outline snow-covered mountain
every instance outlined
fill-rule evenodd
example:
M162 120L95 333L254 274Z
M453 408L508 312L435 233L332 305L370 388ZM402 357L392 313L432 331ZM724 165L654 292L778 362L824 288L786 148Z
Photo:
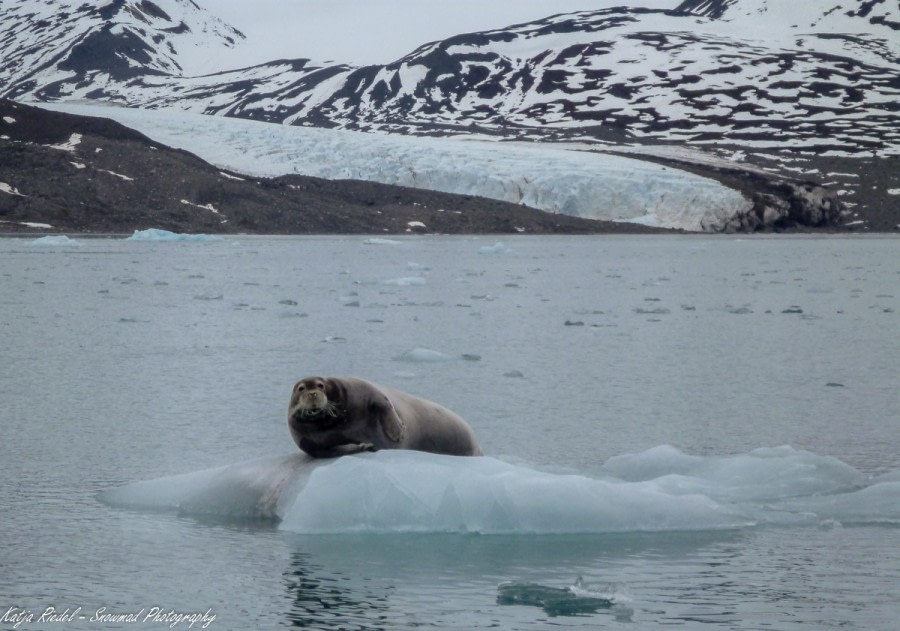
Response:
M680 142L889 154L900 153L900 8L894 0L856 0L837 4L835 0L687 0L664 9L632 6L564 13L508 27L459 35L423 45L390 64L361 66L310 62L317 55L197 76L185 70L198 67L197 56L240 47L242 33L214 17L215 2L203 9L189 0L114 0L101 7L77 1L4 0L0 8L2 36L1 96L33 100L104 99L137 106L168 107L290 124L425 133L479 130L527 138L576 137L618 141Z
M1 46L0 68L4 97L21 98L26 95L39 100L65 97L76 91L91 98L102 98L109 86L133 84L142 77L172 77L184 74L183 60L198 54L216 54L216 50L233 47L245 36L190 1L154 3L149 0L116 0L94 3L65 0L49 2L30 0L3 0L0 9Z

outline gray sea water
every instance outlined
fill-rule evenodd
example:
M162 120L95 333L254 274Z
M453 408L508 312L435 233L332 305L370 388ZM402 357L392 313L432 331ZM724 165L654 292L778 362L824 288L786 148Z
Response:
M0 628L427 629L668 628L894 630L900 613L900 239L894 237L618 237L414 238L375 242L359 237L278 238L240 237L211 242L135 242L122 239L81 239L63 245L36 244L33 239L0 239ZM328 464L319 483L355 532L313 534L303 520L273 524L158 510L130 510L100 502L97 493L122 485L296 452L284 425L289 389L307 374L358 375L441 402L470 421L488 457L478 464L458 458L436 475L427 456L393 460L378 453ZM504 482L483 493L520 492L514 503L504 495L503 529L491 531L491 514L459 508L465 527L448 533L416 500L410 521L386 526L367 498L393 477L420 478L412 491L398 479L392 511L416 494ZM553 608L545 596L575 586L571 594L609 600L609 607ZM558 535L583 507L594 512L573 532ZM739 519L729 528L711 519L734 514ZM500 597L512 588L517 605Z

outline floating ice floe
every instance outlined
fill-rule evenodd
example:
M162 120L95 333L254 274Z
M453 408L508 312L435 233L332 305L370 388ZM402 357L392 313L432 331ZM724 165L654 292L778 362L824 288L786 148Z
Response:
M490 246L484 246L478 249L480 254L489 255L503 254L509 251L507 248L505 248L502 242L497 242Z
M575 584L566 588L561 588L546 586L540 584L506 581L498 585L497 603L501 605L529 605L539 607L551 616L583 615L596 612L602 609L611 609L617 604L610 594L589 589L584 586L583 580L579 577Z
M222 241L223 239L217 236L204 234L193 234L177 233L166 230L158 229L148 229L146 230L135 230L133 234L125 240L132 241L178 241L207 242Z
M454 358L436 350L420 347L418 347L405 352L394 358L397 361L420 363L430 363L450 361Z
M554 473L489 457L464 458L409 451L388 451L317 460L300 453L243 462L214 469L131 484L101 493L100 500L113 506L157 510L174 510L186 515L213 515L221 518L277 520L282 530L304 533L354 533L435 532L531 534L686 531L744 528L765 525L818 527L824 523L900 525L900 480L895 472L872 481L838 460L787 447L719 457L690 456L668 446L613 459L592 475Z
M363 241L363 244L370 245L395 245L403 243L397 240L382 238L374 237L376 238L368 238Z
M424 277L418 276L412 276L408 277L402 277L383 281L383 284L397 286L418 286L425 285L427 281Z
M64 235L50 235L41 237L29 243L30 246L45 247L82 247L82 243L76 240L70 238Z

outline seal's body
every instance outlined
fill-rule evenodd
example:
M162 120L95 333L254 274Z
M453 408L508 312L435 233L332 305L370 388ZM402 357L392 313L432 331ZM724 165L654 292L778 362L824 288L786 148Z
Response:
M288 414L288 425L292 438L301 450L314 457L323 458L384 449L406 449L451 455L470 456L483 455L474 433L466 422L447 408L415 396L361 379L346 377L306 377L293 387Z

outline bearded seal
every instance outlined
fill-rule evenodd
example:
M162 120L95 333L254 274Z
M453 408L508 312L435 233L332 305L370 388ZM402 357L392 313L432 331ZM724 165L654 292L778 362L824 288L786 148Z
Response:
M471 456L483 455L473 431L465 421L445 407L415 396L361 379L349 377L315 377L303 378L293 386L288 413L288 425L292 438L301 450L316 458L328 458L368 451L387 449L407 449L448 455Z

